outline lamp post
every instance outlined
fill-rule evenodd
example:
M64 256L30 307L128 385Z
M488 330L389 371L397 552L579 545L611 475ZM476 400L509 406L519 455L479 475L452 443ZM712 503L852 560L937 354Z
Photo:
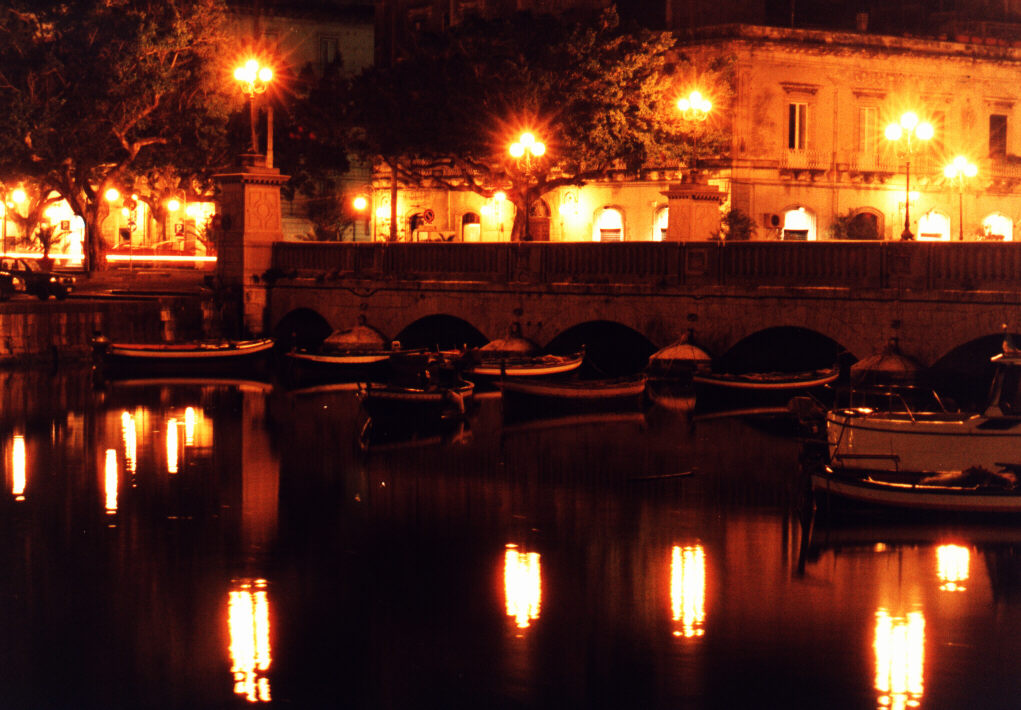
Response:
M273 77L273 72L270 67L262 65L255 59L249 59L245 64L236 68L234 72L234 78L241 83L243 89L248 96L250 113L251 148L253 154L259 154L256 127L256 117L255 96L264 93ZM269 148L271 138L267 138L267 153ZM272 127L269 123L268 128L268 134L271 133Z
M693 183L698 174L698 132L700 128L699 124L703 123L707 118L712 108L712 103L697 90L693 90L685 97L680 98L677 102L677 107L683 119L692 125L692 165L690 173Z
M915 238L910 229L910 215L909 211L910 195L910 172L911 158L916 145L914 139L925 142L931 139L934 134L934 127L928 122L920 121L916 113L910 111L903 114L897 122L889 124L885 130L885 138L892 143L903 143L903 152L906 162L905 216L904 228L901 234L901 240L911 240Z
M956 156L953 161L944 168L944 174L949 180L956 181L959 192L959 240L964 241L963 230L963 197L965 180L975 177L978 171L977 166L972 163L964 156Z
M364 214L366 219L366 233L371 241L371 210L369 210L370 204L369 198L363 194L357 194L352 201L352 206L356 212ZM353 241L355 236L353 233L352 237Z
M511 144L508 149L509 154L516 161L519 172L523 174L525 181L525 188L522 193L522 198L524 213L524 228L522 241L529 241L530 195L530 178L534 163L546 153L546 145L540 141L530 132L523 132L517 141Z
M0 203L0 214L3 220L2 225L2 246L4 255L8 253L7 224L9 216L9 210L16 205L21 205L26 201L27 196L24 190L20 188L16 188L8 194L5 190L3 199Z

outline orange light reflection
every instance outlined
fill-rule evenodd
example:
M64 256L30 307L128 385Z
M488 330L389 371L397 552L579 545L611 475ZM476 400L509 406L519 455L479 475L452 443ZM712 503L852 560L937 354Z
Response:
M185 446L194 446L194 438L196 422L196 418L195 409L190 406L186 408L184 416L185 436Z
M116 513L118 505L118 476L116 450L107 448L105 456L105 475L104 479L105 499L105 509L108 514L112 514Z
M924 682L925 623L923 614L919 611L908 613L906 617L892 617L886 609L881 609L876 613L874 649L876 660L875 689L881 693L878 699L879 707L900 710L919 705L923 694Z
M178 473L178 456L179 448L177 427L178 423L176 418L170 418L167 423L166 438L167 462L167 469L169 474L174 474Z
M12 493L16 500L21 501L25 499L24 495L26 487L26 453L24 436L20 435L15 435L12 444Z
M704 548L700 545L682 547L677 545L672 548L671 565L671 604L672 620L679 623L673 632L673 636L689 638L705 636L705 557Z
M946 544L938 547L936 551L937 557L937 574L940 581L940 591L961 592L966 590L965 582L969 579L969 571L970 553L969 549L958 545Z
M270 643L269 606L266 579L240 580L235 583L236 590L229 592L228 607L228 621L230 640L231 671L234 679L234 692L251 703L271 701L269 680L266 674L272 661Z
M137 435L135 419L129 412L124 411L121 415L122 436L124 447L125 470L133 475L136 471L137 461Z
M504 585L506 612L507 616L514 618L516 626L521 629L529 627L530 622L539 618L541 603L541 578L540 557L539 553L527 553L519 551L516 545L508 544L505 551L504 566Z

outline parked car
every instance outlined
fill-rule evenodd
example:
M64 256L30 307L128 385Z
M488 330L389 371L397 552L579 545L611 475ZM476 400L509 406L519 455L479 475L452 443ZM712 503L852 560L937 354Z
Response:
M62 301L74 289L75 277L69 274L44 270L37 260L33 259L5 257L0 260L0 298L5 298L16 292L22 292L36 296L41 300L46 300L52 296Z

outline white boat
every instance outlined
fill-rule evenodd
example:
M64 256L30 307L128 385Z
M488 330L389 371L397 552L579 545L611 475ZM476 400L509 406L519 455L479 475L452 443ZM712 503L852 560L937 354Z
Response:
M563 374L577 370L584 360L584 353L580 352L568 355L556 355L550 354L542 355L498 354L493 355L479 351L478 361L467 370L471 375L494 378L499 377L539 377Z
M1007 338L1002 353L994 357L995 373L988 406L981 412L916 411L906 402L893 412L866 407L844 407L828 410L825 419L828 458L831 467L844 471L894 471L958 473L978 469L990 472L1017 471L1021 466L1021 353Z
M1021 513L1021 488L1016 486L1017 478L1013 473L991 473L983 469L971 469L959 475L940 474L929 476L917 476L911 479L892 477L888 474L878 473L865 474L848 470L827 467L811 474L812 491L860 504L909 510L949 513Z
M147 375L162 373L181 375L227 371L235 375L240 368L263 363L274 347L274 341L268 338L245 340L206 340L171 343L135 343L109 342L101 338L95 340L93 346L107 377L122 378L141 372Z

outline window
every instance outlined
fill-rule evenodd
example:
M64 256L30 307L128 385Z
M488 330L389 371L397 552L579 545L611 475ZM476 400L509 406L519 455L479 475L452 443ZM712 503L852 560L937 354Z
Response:
M593 241L610 242L618 242L623 241L623 219L620 211L613 208L604 208L598 217L595 224L593 235Z
M790 103L788 106L788 148L792 150L804 150L806 147L806 126L807 104L803 103Z
M859 108L858 132L858 151L864 155L875 155L876 151L878 130L878 111L876 107L872 106L864 106Z
M324 70L339 58L339 41L337 37L327 36L322 36L320 39L320 65Z
M921 216L918 223L918 239L932 241L950 241L950 222L949 217L941 213L934 211L929 211Z
M989 156L1005 156L1007 152L1007 116L1002 114L991 114L989 117Z
M816 241L816 228L814 215L802 207L788 210L783 214L783 227L781 235L782 240L805 241Z
M668 233L669 219L669 207L659 207L656 217L656 224L653 231L653 241L665 241Z

